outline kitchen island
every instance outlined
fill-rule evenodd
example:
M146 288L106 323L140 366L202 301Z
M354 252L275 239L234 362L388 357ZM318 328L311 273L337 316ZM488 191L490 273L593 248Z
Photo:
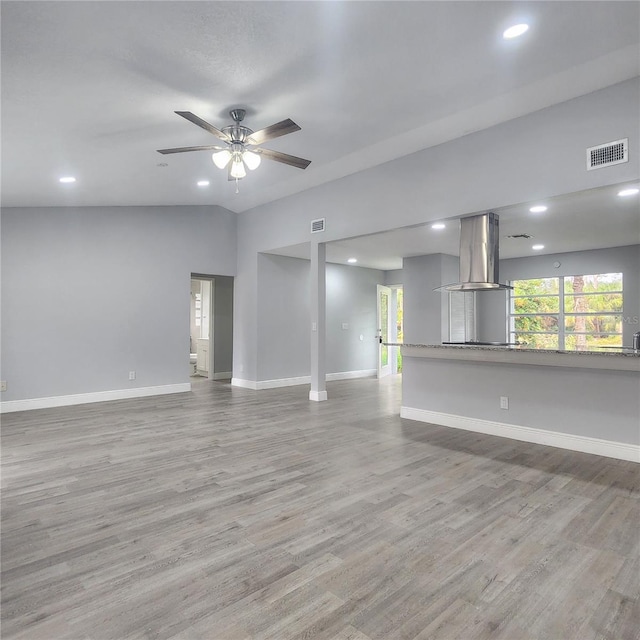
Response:
M409 419L628 460L640 462L640 354L631 350L609 350L581 352L538 350L516 346L402 344L403 361L403 395L401 416Z

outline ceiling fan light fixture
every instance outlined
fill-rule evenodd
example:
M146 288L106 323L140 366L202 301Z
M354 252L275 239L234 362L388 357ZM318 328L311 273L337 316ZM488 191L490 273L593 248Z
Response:
M254 152L250 151L245 151L242 158L247 167L252 171L256 169L261 163L261 159L260 155Z
M231 166L230 175L232 178L239 179L246 177L246 171L243 162L241 158L234 158Z
M225 150L218 151L212 154L212 159L214 164L220 169L224 169L228 164L231 159L232 155L228 150L224 149Z
M229 174L229 179L237 181L247 176L246 169L255 170L260 166L262 157L301 169L306 169L311 161L291 155L261 147L262 143L300 130L299 126L289 118L259 130L255 131L239 124L243 121L246 111L237 107L229 112L233 120L232 124L219 129L191 112L185 111L175 111L175 113L210 133L220 140L227 148L215 145L204 145L183 147L157 150L162 154L168 154L210 150L215 150L212 154L212 161L217 168L222 169L228 168ZM260 147L250 152L246 147Z

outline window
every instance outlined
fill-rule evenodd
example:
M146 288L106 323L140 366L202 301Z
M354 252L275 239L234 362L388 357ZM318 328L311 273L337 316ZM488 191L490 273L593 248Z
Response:
M509 299L509 321L510 341L524 343L531 348L569 350L588 350L593 347L612 346L622 346L622 330L623 290L621 273L581 275L513 281Z

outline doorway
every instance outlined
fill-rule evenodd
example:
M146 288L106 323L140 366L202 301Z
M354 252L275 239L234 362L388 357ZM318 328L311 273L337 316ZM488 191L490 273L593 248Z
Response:
M212 320L214 315L213 302L215 286L215 281L210 279L191 278L190 320L190 376L206 377L210 379L213 346L213 335L214 329Z
M226 276L214 276L191 274L189 357L190 377L214 380L229 380L232 374L233 314L233 278Z
M402 372L402 363L400 347L390 346L384 343L397 343L402 342L403 334L403 290L401 285L390 286L382 285L377 285L377 300L378 350L377 377L381 378Z
M391 375L390 348L386 343L390 342L390 337L392 333L392 329L391 320L392 316L391 311L391 288L383 285L377 285L377 309L378 331L378 340L379 344L378 351L377 377L382 378Z

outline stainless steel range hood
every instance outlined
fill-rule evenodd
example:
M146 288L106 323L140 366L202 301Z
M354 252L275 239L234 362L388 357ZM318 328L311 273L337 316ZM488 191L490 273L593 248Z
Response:
M459 282L438 287L435 291L484 291L512 289L509 285L498 283L499 255L499 216L493 212L460 219L460 228Z

